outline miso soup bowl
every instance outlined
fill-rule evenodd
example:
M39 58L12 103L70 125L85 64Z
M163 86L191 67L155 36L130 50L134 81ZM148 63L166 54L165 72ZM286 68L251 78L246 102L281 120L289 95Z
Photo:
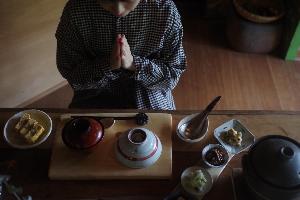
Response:
M104 135L104 128L101 122L100 122L93 118L89 117L79 117L71 120L67 122L63 129L62 134L62 138L63 142L68 148L76 150L81 150L85 152L92 152L92 151L101 140L103 139Z

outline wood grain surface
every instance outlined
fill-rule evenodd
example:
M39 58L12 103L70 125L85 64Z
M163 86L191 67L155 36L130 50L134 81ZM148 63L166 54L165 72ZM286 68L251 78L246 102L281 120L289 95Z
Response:
M177 109L203 109L207 103L216 96L222 95L222 98L216 109L223 110L300 110L300 98L298 90L300 90L300 62L285 61L275 55L242 53L234 51L229 47L224 34L225 24L223 20L207 21L195 18L191 19L187 18L184 21L184 45L187 57L188 66L180 81L174 92Z
M0 60L1 64L0 69L0 107L15 107L33 98L42 94L44 96L49 93L45 93L64 81L57 69L55 59L56 51L56 40L54 35L61 14L64 6L67 0L29 0L25 1L19 0L12 0L10 1L0 1Z

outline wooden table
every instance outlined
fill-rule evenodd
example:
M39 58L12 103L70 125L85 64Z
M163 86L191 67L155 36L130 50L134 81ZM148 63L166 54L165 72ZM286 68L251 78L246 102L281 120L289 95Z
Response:
M12 177L12 183L23 186L24 194L31 194L34 199L84 199L99 198L107 200L120 199L161 199L176 186L179 181L180 174L185 168L190 166L197 162L200 158L202 148L209 143L217 143L213 137L213 130L224 122L233 119L238 119L254 134L257 139L265 135L275 134L288 136L300 142L300 112L255 111L214 111L209 117L210 124L209 125L208 135L201 142L194 144L183 143L176 135L176 127L178 123L185 115L197 112L198 111L172 111L173 117L173 177L169 180L130 180L81 181L50 181L47 177L52 143L54 134L51 135L47 141L38 148L29 150L19 150L10 148L3 140L2 136L0 140L0 174L9 173ZM241 153L233 158L219 177L213 188L204 198L209 200L220 199L233 199L232 186L230 176L233 168L241 167ZM104 112L121 112L116 110L107 110L103 111L91 110L42 109L52 117L54 130L59 121L59 116L63 113ZM21 109L0 109L0 122L1 132L3 132L3 127L8 118ZM127 110L122 112L137 112Z

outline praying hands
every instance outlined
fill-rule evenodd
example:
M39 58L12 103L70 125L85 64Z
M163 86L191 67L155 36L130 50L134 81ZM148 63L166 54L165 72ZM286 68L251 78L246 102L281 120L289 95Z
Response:
M130 47L125 36L125 35L118 34L114 44L111 56L111 67L113 70L122 68L125 69L132 71L135 71L135 68L133 64L133 57L131 53Z

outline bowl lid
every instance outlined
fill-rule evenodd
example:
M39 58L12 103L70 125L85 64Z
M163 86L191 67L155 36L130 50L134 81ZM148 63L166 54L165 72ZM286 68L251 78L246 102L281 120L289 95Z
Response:
M81 118L76 118L66 123L65 127L63 128L62 135L63 142L69 147L77 149L86 149L91 147L95 145L102 139L103 135L103 127L101 123L96 120L92 118L84 117L79 117Z
M266 182L274 186L288 189L292 189L296 187L300 187L300 144L296 141L288 137L277 135L271 135L262 138L256 143L252 147L249 152L250 158L250 164L253 168L255 173L262 179Z

